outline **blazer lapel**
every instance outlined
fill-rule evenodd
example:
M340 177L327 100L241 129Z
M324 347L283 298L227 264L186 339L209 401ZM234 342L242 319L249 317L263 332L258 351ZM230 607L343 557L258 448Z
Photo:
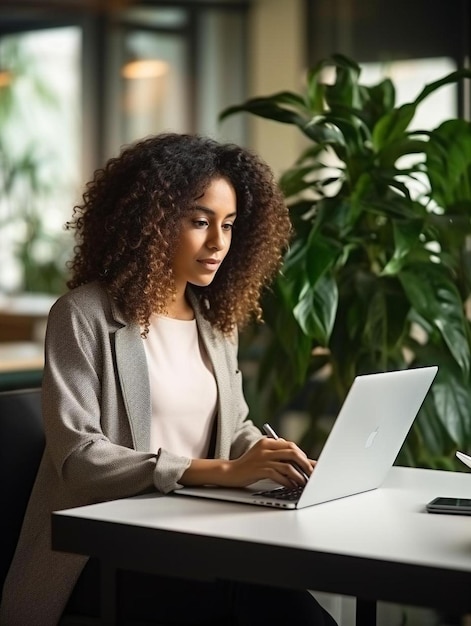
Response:
M124 403L129 420L135 449L139 451L149 451L150 435L151 405L149 377L145 353L140 334L140 327L136 324L127 324L122 317L114 303L112 303L113 314L116 320L125 325L115 332L115 343L117 370L122 392Z

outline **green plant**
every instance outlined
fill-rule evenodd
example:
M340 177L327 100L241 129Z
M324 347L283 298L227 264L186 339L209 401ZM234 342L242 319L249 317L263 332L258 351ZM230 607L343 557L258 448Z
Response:
M360 84L361 66L342 55L323 60L308 73L305 93L283 92L250 100L221 112L221 119L242 111L298 127L310 143L296 162L279 180L290 209L296 234L284 262L283 270L264 302L265 328L250 331L260 347L258 391L265 402L258 407L262 414L291 403L302 390L304 404L317 416L327 413L326 405L338 406L343 400L356 374L437 364L440 372L400 454L401 463L433 467L453 467L456 447L471 451L471 404L470 381L471 337L467 308L471 294L471 123L461 119L451 119L432 130L410 130L417 107L438 88L471 76L465 69L426 86L412 103L395 106L395 86L389 78L371 87ZM315 420L302 443L309 447L317 434ZM329 65L336 70L333 82L327 83L324 71Z

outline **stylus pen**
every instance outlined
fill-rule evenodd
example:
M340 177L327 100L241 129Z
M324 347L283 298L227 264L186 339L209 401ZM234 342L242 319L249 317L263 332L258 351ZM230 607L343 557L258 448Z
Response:
M267 436L276 440L279 439L278 435L268 423L264 423L262 429L263 427L263 430ZM306 482L309 480L309 477L305 472L298 464L293 462L291 464L304 478Z

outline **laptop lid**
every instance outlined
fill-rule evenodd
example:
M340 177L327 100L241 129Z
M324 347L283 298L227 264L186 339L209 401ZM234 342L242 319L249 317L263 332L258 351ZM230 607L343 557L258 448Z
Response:
M276 487L272 481L261 481L244 489L234 489L215 487L185 487L174 492L176 494L270 506L278 508L302 508L377 488L381 485L394 462L433 381L438 370L436 366L357 376L352 385L317 461L317 465L297 502L281 502L274 498L256 495L258 491Z
M315 470L303 491L298 503L299 508L373 489L381 485L394 462L419 411L438 370L434 365L430 367L404 370L359 376L355 378L326 442L319 456Z

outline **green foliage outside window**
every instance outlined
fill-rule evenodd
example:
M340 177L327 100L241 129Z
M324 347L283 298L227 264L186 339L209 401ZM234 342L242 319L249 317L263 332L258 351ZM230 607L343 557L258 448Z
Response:
M0 224L3 252L11 249L12 257L7 263L21 275L15 291L59 293L65 289L64 271L66 248L65 238L47 226L47 212L56 200L61 183L60 175L61 166L51 146L34 134L34 125L31 118L36 108L40 107L53 112L58 110L59 103L54 92L37 72L34 58L14 39L1 42L1 60L4 79L0 85Z

